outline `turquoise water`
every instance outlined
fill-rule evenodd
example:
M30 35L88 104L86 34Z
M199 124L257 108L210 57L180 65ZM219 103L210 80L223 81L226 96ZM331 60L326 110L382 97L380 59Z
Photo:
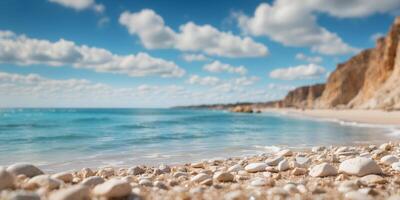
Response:
M326 121L319 121L270 113L256 114L241 114L218 111L196 110L160 109L1 109L0 114L0 165L6 165L17 162L24 162L35 163L45 169L57 170L109 165L116 166L127 166L135 164L180 163L197 160L259 153L268 150L270 146L277 145L300 148L318 145L350 144L366 142L379 142L393 139L392 130L383 127L355 126Z

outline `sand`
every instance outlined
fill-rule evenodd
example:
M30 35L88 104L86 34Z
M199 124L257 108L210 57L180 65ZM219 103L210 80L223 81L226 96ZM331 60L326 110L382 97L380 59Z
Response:
M289 109L285 108L283 109L264 109L263 112L276 112L284 114L295 115L299 115L308 117L330 119L334 119L349 122L365 123L369 124L386 125L391 125L400 126L400 111L389 112L378 110L327 110L329 109L321 110L317 109L311 110Z

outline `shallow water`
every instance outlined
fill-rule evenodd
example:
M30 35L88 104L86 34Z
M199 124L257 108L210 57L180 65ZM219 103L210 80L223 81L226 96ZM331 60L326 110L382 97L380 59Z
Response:
M255 114L247 114L231 113L220 111L196 110L161 109L1 109L0 114L0 165L7 165L17 162L25 162L34 163L49 171L104 166L108 165L119 166L127 166L135 164L179 163L209 158L245 155L267 151L269 146L276 145L300 148L318 145L339 145L361 143L377 143L387 141L396 138L393 128L378 126L362 126L351 123L340 123L329 121L320 121L271 113Z

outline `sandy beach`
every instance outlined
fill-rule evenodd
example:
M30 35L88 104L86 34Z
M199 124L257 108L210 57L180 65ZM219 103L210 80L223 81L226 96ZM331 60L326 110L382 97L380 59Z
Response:
M305 110L284 108L282 109L264 109L263 112L274 112L284 114L295 115L299 115L309 117L317 118L332 119L349 122L353 122L370 124L385 125L391 125L400 126L400 111L387 112L380 110L335 110L321 109Z

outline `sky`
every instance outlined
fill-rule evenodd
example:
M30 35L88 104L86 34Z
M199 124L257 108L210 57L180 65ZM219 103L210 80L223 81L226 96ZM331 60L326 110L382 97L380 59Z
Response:
M0 107L167 107L181 105L245 102L263 102L283 98L288 91L300 86L325 82L338 63L344 62L365 48L373 48L376 39L385 35L394 19L400 12L400 0L394 0L366 0L274 0L270 1L252 0L189 1L185 0L37 0L33 1L15 0L1 0L0 5Z

